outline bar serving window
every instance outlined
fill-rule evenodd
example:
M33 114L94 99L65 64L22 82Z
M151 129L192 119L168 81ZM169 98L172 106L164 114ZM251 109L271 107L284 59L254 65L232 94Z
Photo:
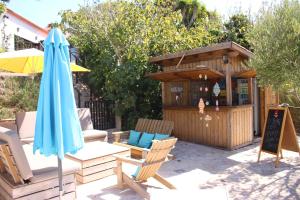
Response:
M232 89L233 95L233 105L243 105L250 104L249 99L249 88L248 79L234 79L232 80L233 84L233 91Z

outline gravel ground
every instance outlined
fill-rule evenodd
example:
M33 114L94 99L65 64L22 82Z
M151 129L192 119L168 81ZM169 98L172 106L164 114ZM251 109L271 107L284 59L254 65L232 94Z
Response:
M282 199L286 200L291 199L300 199L300 161L299 153L283 151L284 160L282 159L278 168L274 166L275 157L266 153L262 153L261 162L257 164L258 148L259 144L255 143L249 146L233 151L226 151L205 146L179 141L176 146L173 153L176 157L176 159L165 164L161 167L159 173L166 178L176 186L178 190L174 191L166 189L154 180L150 180L148 191L151 193L152 199L184 199L188 200L205 199L221 199L245 199L249 200L266 199ZM111 176L100 180L77 186L77 197L81 200L89 199L94 200L130 200L141 199L135 192L127 188L120 190L115 187L116 183L116 176ZM125 170L130 174L136 169L131 166L124 166Z

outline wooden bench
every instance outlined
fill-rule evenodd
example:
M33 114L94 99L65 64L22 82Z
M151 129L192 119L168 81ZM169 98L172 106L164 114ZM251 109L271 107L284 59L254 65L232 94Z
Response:
M142 132L146 132L155 134L155 133L171 135L174 128L174 122L172 121L159 120L147 119L139 118L135 128L136 131ZM128 139L130 131L119 131L117 132L113 132L114 137L115 141L114 144L130 148L131 153L131 157L136 158L142 158L143 156L143 152L147 152L149 150L144 148L143 148L127 144L128 143L121 142ZM171 155L170 154L169 159L173 159L175 158Z

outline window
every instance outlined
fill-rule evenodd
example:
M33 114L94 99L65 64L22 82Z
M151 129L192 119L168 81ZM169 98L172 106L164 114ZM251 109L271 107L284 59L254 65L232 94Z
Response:
M191 94L191 105L193 106L197 106L200 99L201 98L203 99L205 103L208 103L208 105L211 105L212 102L210 101L212 100L211 97L212 88L211 83L207 80L201 80L197 81L191 81L191 86L190 90Z
M31 48L35 48L38 49L43 50L43 48L41 44L39 43L34 43L30 41L16 35L14 37L14 42L15 50L19 50Z

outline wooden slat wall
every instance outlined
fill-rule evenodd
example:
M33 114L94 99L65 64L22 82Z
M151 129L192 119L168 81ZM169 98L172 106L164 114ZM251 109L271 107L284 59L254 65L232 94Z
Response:
M253 111L252 106L243 106L239 107L222 109L218 112L212 109L207 109L202 117L199 113L197 109L164 109L163 113L164 115L164 120L174 121L174 128L173 135L181 140L218 147L230 149L233 149L252 142L253 136ZM205 116L210 116L211 120L207 121L205 120Z
M208 60L204 60L196 62L185 64L183 64L179 65L176 69L176 65L172 66L167 66L163 67L163 71L170 71L178 69L191 69L197 67L195 66L203 65L210 68L224 73L226 68L224 63L223 62L222 57L218 57L220 58L213 58ZM230 64L232 67L232 73L240 72L241 71L245 70L245 68L242 64L243 59L239 56L235 57L230 57L229 60Z
M279 93L274 91L271 87L263 87L265 88L260 88L260 130L261 134L263 131L265 120L265 119L267 115L268 107L272 105L278 105L279 103Z
M231 129L231 135L230 140L231 138L230 145L230 149L233 149L238 147L241 145L243 145L251 143L253 139L253 108L251 107L245 107L247 108L243 108L233 109L231 112L231 121L230 123L232 128Z
M205 121L205 115L201 118L198 111L196 109L190 110L170 110L164 109L164 119L167 120L174 121L174 136L182 140L195 143L204 144L226 148L227 144L226 132L226 128L228 123L227 112L225 111L216 112L214 111L206 111L205 114L212 117L212 121Z

